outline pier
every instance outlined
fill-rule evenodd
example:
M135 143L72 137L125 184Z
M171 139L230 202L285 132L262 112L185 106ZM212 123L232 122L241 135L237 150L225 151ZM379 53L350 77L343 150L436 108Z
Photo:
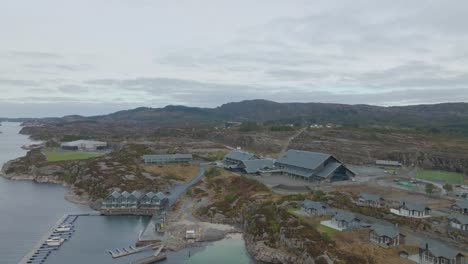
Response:
M151 244L149 245L140 247L134 248L136 247L131 246L128 248L122 248L122 250L118 249L117 249L114 251L110 250L108 251L111 255L114 258L118 258L134 254L140 252L144 250L150 249L156 245Z
M61 245L62 244L72 237L73 231L74 233L73 225L76 220L79 216L83 216L100 215L100 213L90 212L91 213L79 214L66 214L60 218L53 226L35 245L20 261L19 264L44 263L48 257L54 250L58 250Z

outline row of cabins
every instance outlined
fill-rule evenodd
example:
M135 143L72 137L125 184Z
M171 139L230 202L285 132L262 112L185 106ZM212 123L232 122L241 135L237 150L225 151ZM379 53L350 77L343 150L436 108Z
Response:
M465 256L456 250L447 247L435 241L427 240L419 246L419 264L464 264ZM301 210L302 210L311 216L318 217L323 215L332 214L330 223L342 230L351 230L360 226L362 221L353 214L349 212L335 212L328 207L325 203L312 201L305 199L301 204ZM390 225L376 224L369 227L369 241L385 248L398 246L404 244L406 236L400 232L398 225ZM458 222L465 222L465 232L468 225L468 216L459 214L456 218ZM363 200L364 201L372 200L372 205L381 200L377 197L363 195L368 198Z
M156 155L144 155L143 158L145 164L173 164L190 163L193 159L193 158L192 154L163 154L159 155L154 154Z
M325 181L332 182L349 180L356 174L348 168L340 161L330 154L306 151L294 150L289 150L278 158L277 160L261 158L251 153L245 152L238 150L234 150L225 156L224 161L227 169L238 170L249 174L278 173L310 182L321 182Z
M161 208L167 203L168 199L164 193L160 192L156 193L152 192L144 193L144 194L138 191L135 191L131 193L125 191L121 193L114 190L102 203L102 208L108 209L113 208L141 208L148 209L157 208Z

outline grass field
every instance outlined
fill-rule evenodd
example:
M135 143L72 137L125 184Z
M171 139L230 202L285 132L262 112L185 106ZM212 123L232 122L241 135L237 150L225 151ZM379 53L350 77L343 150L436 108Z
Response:
M443 183L447 182L451 184L460 184L464 182L464 178L463 174L459 173L442 171L430 170L424 170L420 169L417 173L416 178L419 179L437 182Z
M101 154L90 153L76 152L67 152L47 151L43 154L45 154L47 160L50 161L58 161L77 160L81 160L86 159L93 158L103 155Z

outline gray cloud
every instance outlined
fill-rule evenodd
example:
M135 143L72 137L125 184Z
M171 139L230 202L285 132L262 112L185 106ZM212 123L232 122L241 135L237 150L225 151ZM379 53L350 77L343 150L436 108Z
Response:
M63 85L58 87L59 91L63 92L61 93L75 94L79 94L88 92L88 88L82 86L76 85Z
M90 69L92 66L88 64L81 64L77 65L71 64L47 64L41 63L43 64L28 64L24 65L24 67L35 70L40 70L44 71L51 70L75 71L81 71Z
M14 58L21 59L59 59L63 57L58 54L50 52L32 51L9 51L11 52L2 53L6 56L12 59Z
M0 85L11 86L35 86L39 85L39 82L27 80L8 79L0 79Z

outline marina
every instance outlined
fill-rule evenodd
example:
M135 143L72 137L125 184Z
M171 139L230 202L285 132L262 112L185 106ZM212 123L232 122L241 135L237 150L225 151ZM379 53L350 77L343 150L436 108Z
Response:
M70 239L75 231L74 228L74 224L79 216L84 216L99 215L98 213L90 212L92 213L78 214L67 214L60 218L57 222L38 242L31 250L31 251L24 256L19 263L20 264L45 263L47 259L53 251L57 250L61 247L63 243Z

